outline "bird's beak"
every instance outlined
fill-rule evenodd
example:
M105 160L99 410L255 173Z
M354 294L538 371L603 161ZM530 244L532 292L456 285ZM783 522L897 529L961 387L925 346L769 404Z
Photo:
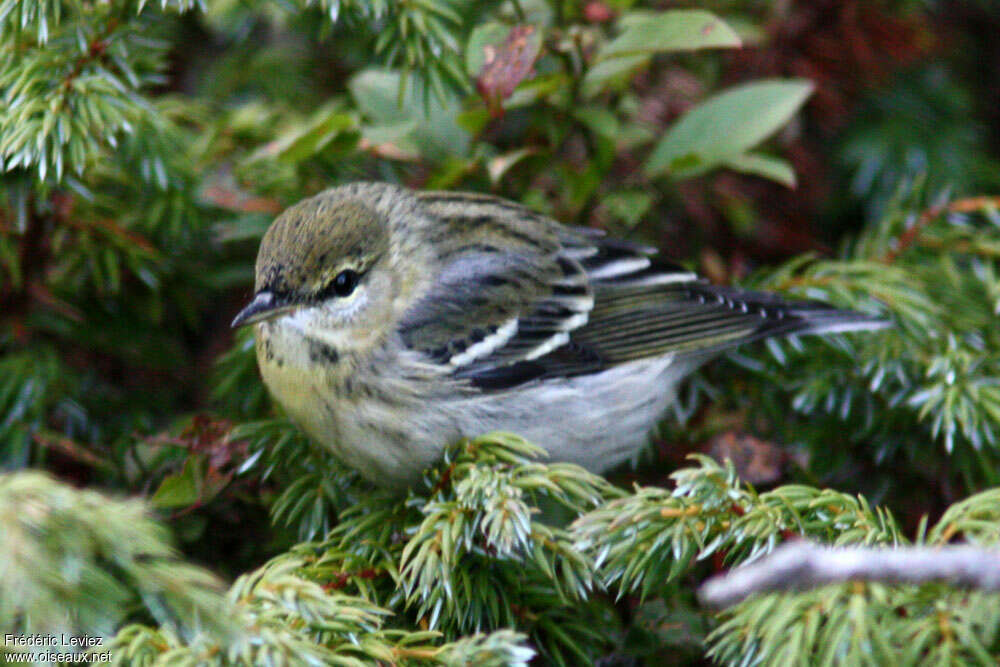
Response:
M261 291L256 294L251 302L238 313L231 324L232 329L273 318L290 311L294 309L294 305L282 304L271 291Z

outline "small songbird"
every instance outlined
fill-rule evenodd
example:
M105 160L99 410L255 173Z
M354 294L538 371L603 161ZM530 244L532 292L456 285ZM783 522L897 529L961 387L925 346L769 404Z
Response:
M634 456L675 396L679 382L708 359L735 345L771 336L882 328L885 320L812 302L790 302L771 294L710 285L691 272L654 256L654 248L609 238L595 229L566 227L519 204L493 196L450 192L417 192L383 183L357 183L328 190L294 205L279 216L264 235L256 261L255 297L234 319L233 326L255 325L257 359L265 385L291 418L315 440L377 484L399 487L412 483L455 440L492 431L514 432L544 447L553 460L573 462L593 471L604 471Z

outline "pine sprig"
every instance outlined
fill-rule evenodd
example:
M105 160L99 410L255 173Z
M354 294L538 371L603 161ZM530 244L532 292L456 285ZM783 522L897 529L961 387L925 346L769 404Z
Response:
M345 17L357 24L369 26L373 24L382 26L374 41L374 51L384 58L385 65L396 68L407 74L416 74L427 88L444 100L448 90L470 91L468 77L462 65L462 40L464 29L463 17L452 0L413 0L401 2L344 0L297 0L305 7L319 7L335 25Z
M10 632L110 636L137 604L161 626L180 636L190 636L207 629L224 638L230 627L222 608L220 581L205 570L180 560L163 526L153 521L145 505L138 501L113 500L93 491L79 491L35 471L0 475L0 569L6 574L0 582L0 621Z
M512 435L496 434L462 442L450 449L444 461L426 474L423 484L403 499L389 492L363 492L340 512L335 526L323 541L301 544L275 561L296 560L297 574L328 590L358 595L454 639L496 627L513 627L528 634L550 659L572 664L575 656L592 655L592 648L606 641L588 620L590 614L605 614L605 606L587 602L593 586L591 562L575 549L565 529L545 523L543 516L561 507L584 509L619 493L601 479L573 465L539 463L542 450ZM581 617L579 605L591 610Z
M696 455L697 467L680 469L671 475L676 485L673 491L657 488L636 488L634 495L612 500L577 519L570 528L577 549L591 557L604 581L621 595L637 592L644 596L663 590L664 586L689 570L693 563L721 552L731 564L753 559L770 551L783 540L800 534L832 543L899 543L903 538L890 514L880 508L872 509L863 498L802 486L785 486L760 494L738 480L731 465L723 467L710 458Z
M904 449L953 458L971 490L998 481L983 462L996 455L1000 422L1000 387L995 379L1000 371L1000 342L995 325L996 261L989 249L1000 237L994 214L996 202L988 197L952 201L940 197L928 205L919 184L901 189L883 218L845 246L842 259L818 260L802 257L749 282L755 287L782 292L791 297L815 299L866 312L881 312L892 319L893 327L877 334L825 336L818 338L767 341L771 356L752 359L744 351L729 356L764 382L787 388L786 398L773 402L764 391L750 409L775 424L783 424L788 436L808 443L819 459L834 468L838 459L828 435L841 433L837 424L852 423L852 438L878 457ZM800 418L790 421L786 410L789 403ZM965 241L972 235L980 241L974 246ZM940 453L931 451L930 443L937 443Z
M333 456L314 446L285 419L272 419L238 425L230 434L231 440L245 440L248 444L248 457L239 470L240 475L251 475L262 480L281 483L282 490L270 507L273 522L292 528L301 540L309 540L327 534L332 526L331 521L342 508L349 507L355 499L359 488L368 489L360 480L357 472L343 467Z
M945 545L958 538L971 543L986 546L1000 544L1000 488L994 488L971 496L954 504L948 508L928 534L926 540L928 544Z
M60 30L52 34L44 46L21 49L11 42L0 48L5 57L0 68L0 89L4 89L2 114L0 118L0 169L7 171L19 168L35 170L40 180L45 181L50 175L58 183L68 171L78 175L109 147L117 147L123 135L131 132L152 110L140 94L140 89L160 80L157 74L163 69L166 44L144 35L150 28L140 17L125 21L106 9L87 13L87 20L76 22L74 30Z
M552 500L577 511L615 493L604 481L578 467L565 464L543 465L534 461L544 452L519 438L497 434L461 443L427 479L432 494L420 510L425 515L401 553L401 577L410 603L418 605L419 615L430 615L432 628L441 613L449 617L463 616L474 602L467 597L475 587L450 585L459 570L476 569L475 562L486 558L493 562L536 566L557 585L557 590L581 600L592 587L588 562L575 553L561 529L543 525L536 517L541 499Z
M57 28L63 17L65 0L39 0L35 2L24 2L20 0L3 0L0 4L0 36L7 37L17 37L23 32L35 32L35 38L39 44L44 44L49 40L50 30ZM80 2L74 2L70 4L75 9L79 9Z
M140 664L164 667L179 665L230 665L289 664L358 666L378 662L403 665L437 665L466 664L470 660L481 660L486 664L525 663L534 653L523 645L523 636L507 631L467 637L452 643L438 644L439 633L419 631L410 632L383 627L389 612L363 599L331 591L296 574L306 562L286 556L236 580L227 597L230 614L239 630L235 636L223 639L213 633L203 633L185 642L172 632L135 625L124 628L109 647L117 664Z
M724 664L887 664L917 665L922 664L981 665L994 664L997 654L996 644L1000 631L1000 594L954 591L940 584L892 587L881 584L848 583L823 587L804 593L768 594L751 599L722 614L720 625L708 636L709 656Z
M722 613L722 622L709 636L710 656L726 664L786 662L804 663L837 661L852 664L884 664L889 661L907 665L934 663L961 665L994 663L997 655L997 639L1000 635L1000 593L956 591L941 583L898 586L855 582L828 586L801 593L773 593L751 598ZM948 509L934 527L917 535L916 544L944 545L960 538L975 544L993 545L997 544L997 489L992 489L959 502ZM878 543L889 545L903 543L894 528L884 523L889 516L882 510L868 516L881 519L880 524L893 529L891 535L882 530L859 532L859 525L845 531L842 523L833 544L854 545ZM829 499L813 506L832 512ZM839 515L851 521L842 511Z
M72 393L71 389L77 380L69 369L65 368L55 351L50 346L38 346L17 354L9 354L0 359L0 459L5 465L26 464L30 458L32 437L45 427L48 414L59 406L61 396Z

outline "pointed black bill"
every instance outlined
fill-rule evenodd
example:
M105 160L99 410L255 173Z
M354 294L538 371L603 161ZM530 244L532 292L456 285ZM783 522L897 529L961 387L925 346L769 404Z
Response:
M252 301L237 314L231 324L232 329L275 317L291 309L288 305L281 304L271 291L261 291L255 295Z

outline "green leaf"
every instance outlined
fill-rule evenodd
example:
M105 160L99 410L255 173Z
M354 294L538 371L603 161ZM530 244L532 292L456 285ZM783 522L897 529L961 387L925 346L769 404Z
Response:
M299 128L282 136L259 149L250 157L250 162L270 157L292 164L300 162L318 153L337 137L346 131L356 128L357 120L353 114L330 110L323 110L314 115L313 119L303 128Z
M796 113L813 90L812 84L805 80L765 80L738 86L711 97L681 117L660 140L645 166L646 175L655 176L669 173L678 176L695 176L743 154L777 131Z
M475 156L471 158L452 157L445 160L428 178L424 185L427 190L442 190L452 188L468 175L478 168L482 160L480 156Z
M622 222L630 228L635 227L649 211L653 203L653 198L650 193L639 190L624 190L609 193L602 198L602 205L608 212L611 217Z
M455 119L458 126L470 134L474 136L480 133L490 120L490 116L488 110L483 106L476 108L468 109L457 114Z
M472 32L466 46L465 59L466 71L472 78L479 74L486 60L486 48L500 45L507 37L510 31L510 26L497 22L486 22L476 27Z
M519 162L528 157L537 153L538 149L534 147L524 147L506 153L493 158L487 164L487 171L492 185L496 186L500 183L506 173Z
M796 187L796 178L793 168L786 160L779 158L758 153L745 153L724 160L724 165L730 168L743 173L760 176L777 182L791 188Z
M616 139L622 129L616 116L609 110L600 106L594 106L576 109L572 113L573 117L586 126L597 135L611 139Z
M152 505L160 509L169 509L193 505L200 499L204 482L203 457L190 456L186 461L181 472L167 477L162 481L159 487L150 500Z
M707 48L739 47L742 41L732 28L712 13L701 10L670 10L663 12L632 12L624 15L618 24L621 34L615 39L604 44L598 51L584 76L581 93L586 97L592 97L627 80L635 70L647 64L653 54L660 52L697 50Z
M363 139L371 146L393 146L400 155L404 155L413 160L418 158L419 149L414 139L418 125L417 121L410 120L393 124L365 126L362 130Z
M407 85L405 100L399 100L399 87L400 77L397 72L372 68L361 71L351 79L348 85L355 102L365 117L379 125L391 125L405 122L413 119L415 109L406 102L412 102L412 85Z
M617 85L621 85L626 82L635 70L649 63L651 54L632 54L600 61L589 67L583 79L581 92L585 97L589 98Z
M741 40L735 31L727 24L710 12L701 10L670 10L652 14L627 15L618 23L624 30L619 36L598 50L596 61L625 56L671 51L685 51L709 48L732 48L741 46Z
M366 69L355 75L348 84L351 94L364 117L371 121L370 125L401 128L406 123L413 123L413 128L407 136L419 149L422 156L434 160L439 160L452 155L465 156L469 145L469 134L456 123L456 117L459 110L459 102L453 95L447 95L443 104L439 99L423 89L419 81L411 81L401 102L399 98L400 75L396 72L377 69ZM366 129L364 134L369 135L370 130Z
M529 106L549 96L565 92L570 85L570 77L563 73L553 73L535 77L521 82L511 94L503 102L503 109L508 110Z

